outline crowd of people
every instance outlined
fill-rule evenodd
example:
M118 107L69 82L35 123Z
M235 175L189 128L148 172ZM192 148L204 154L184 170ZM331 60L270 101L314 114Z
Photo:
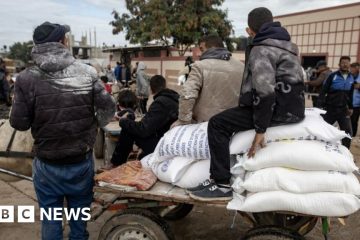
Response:
M69 208L89 207L93 197L92 193L94 169L92 155L97 129L116 119L122 129L111 161L111 168L125 163L135 143L141 150L140 159L153 152L160 139L169 129L177 126L208 121L208 138L211 158L210 178L195 188L188 189L192 198L206 201L231 199L229 140L234 133L252 129L256 132L248 156L253 157L258 149L264 147L264 135L269 127L300 122L304 119L305 103L305 85L311 86L318 95L313 97L314 106L326 109L324 120L331 124L337 122L340 128L351 135L356 135L360 111L360 88L359 63L352 63L348 56L340 57L339 70L331 72L325 61L317 62L315 78L304 82L304 74L300 62L298 49L285 28L278 22L274 22L271 11L266 8L256 8L249 13L246 31L252 39L246 50L245 64L235 59L223 44L223 39L215 35L204 36L199 40L200 60L195 62L190 58L186 61L181 91L177 93L167 87L166 79L162 75L149 76L146 72L146 65L142 62L137 63L133 72L124 62L117 62L114 70L109 63L100 76L93 67L76 61L67 48L69 26L46 22L38 26L33 33L34 46L32 52L33 66L21 71L16 80L15 91L9 123L17 130L31 130L35 140L34 147L35 157L33 165L34 185L40 208L63 207L65 197ZM42 239L62 239L62 221L44 221L42 223ZM87 239L86 221L70 221L70 239ZM4 80L5 69L0 61L0 101L10 105L9 87ZM114 95L113 84L120 85L122 89ZM145 116L136 120L136 108ZM136 91L129 88L133 78L136 83ZM154 100L147 109L147 102L151 93ZM343 139L343 144L350 148L350 139Z

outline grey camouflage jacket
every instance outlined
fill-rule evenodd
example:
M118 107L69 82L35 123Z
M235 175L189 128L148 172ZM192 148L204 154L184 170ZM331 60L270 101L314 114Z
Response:
M115 103L112 98L105 90L98 78L96 71L93 67L77 62L66 48L60 43L53 42L35 45L32 51L32 57L36 65L28 68L18 75L15 85L15 95L10 120L11 126L21 131L31 128L32 134L35 140L34 145L35 154L39 159L53 163L60 164L70 163L77 156L81 156L93 148L97 130L97 126L105 126L115 114Z
M247 63L241 89L239 103L240 106L252 106L254 111L254 124L256 132L263 134L270 125L278 125L290 123L295 123L301 121L304 117L305 104L303 74L298 55L298 50L297 46L289 41L273 39L269 38L258 43L252 47Z

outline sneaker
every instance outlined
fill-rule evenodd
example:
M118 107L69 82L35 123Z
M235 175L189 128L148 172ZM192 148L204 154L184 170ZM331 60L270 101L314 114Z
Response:
M191 188L186 189L186 192L189 193L202 190L206 188L211 184L214 183L214 180L210 179L208 179L206 180L198 185L198 186Z
M207 187L203 189L198 191L192 192L188 195L192 198L196 200L203 201L228 201L232 199L232 189L230 186L226 185L218 185L214 182Z

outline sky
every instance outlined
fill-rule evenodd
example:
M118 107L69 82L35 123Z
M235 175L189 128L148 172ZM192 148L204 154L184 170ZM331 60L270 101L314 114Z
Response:
M113 18L111 13L114 9L121 13L126 13L125 0L38 0L34 1L26 0L0 0L0 49L4 45L10 46L16 42L22 42L31 40L33 31L35 27L46 21L70 25L76 41L80 41L81 36L87 34L92 30L92 45L94 41L93 33L96 28L97 36L97 45L100 46L104 43L109 46L115 45L122 46L130 44L125 40L125 34L121 33L117 35L112 35L112 27L108 24ZM359 0L225 0L222 8L228 10L228 17L232 22L235 32L235 36L246 35L245 31L248 12L254 8L262 6L269 8L275 16L301 11L321 8L357 2Z

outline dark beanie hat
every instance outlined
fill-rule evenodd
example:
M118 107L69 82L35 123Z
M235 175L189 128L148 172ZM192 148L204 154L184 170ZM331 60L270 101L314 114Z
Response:
M327 62L325 60L322 60L318 61L315 67L318 68L321 66L325 66L326 67L327 66Z
M63 25L55 24L48 22L44 22L44 23L35 28L33 35L33 40L35 44L40 44L48 42L58 42L63 39L66 33L70 31L70 27L67 25Z

